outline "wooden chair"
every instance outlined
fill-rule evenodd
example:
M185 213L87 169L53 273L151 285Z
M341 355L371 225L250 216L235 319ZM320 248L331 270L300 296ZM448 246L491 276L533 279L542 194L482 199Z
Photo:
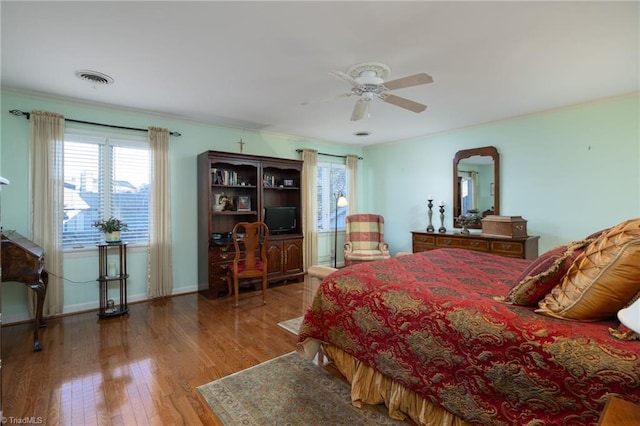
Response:
M267 277L267 245L269 233L268 227L262 222L240 222L235 225L232 232L232 238L235 249L235 254L233 262L227 274L227 279L229 295L231 295L233 281L233 290L235 293L235 306L238 306L239 292L239 279L251 279L262 278L262 285L263 303L266 303Z

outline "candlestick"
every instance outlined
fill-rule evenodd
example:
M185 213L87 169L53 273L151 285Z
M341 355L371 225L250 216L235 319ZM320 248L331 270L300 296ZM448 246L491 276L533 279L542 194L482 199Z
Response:
M439 229L438 230L439 233L444 233L446 232L446 228L444 226L444 204L442 201L439 209L441 225Z
M433 203L433 199L431 196L428 200L428 221L429 221L428 225L426 229L427 232L434 232L435 228L432 224L432 217L433 213L432 211Z

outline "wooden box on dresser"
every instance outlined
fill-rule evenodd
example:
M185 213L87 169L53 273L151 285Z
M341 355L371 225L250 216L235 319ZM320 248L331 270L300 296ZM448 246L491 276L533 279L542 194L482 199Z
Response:
M301 191L302 161L211 151L205 151L197 157L198 193L198 283L200 293L209 298L214 298L227 293L227 271L234 257L234 247L229 235L237 222L264 221L264 207L296 207L296 229L283 234L270 236L267 247L269 283L287 280L301 281L304 275L303 264L302 206ZM229 202L225 207L225 199Z
M460 248L491 253L507 257L511 257L529 259L535 259L538 255L538 236L514 237L502 237L493 235L477 234L464 234L452 232L441 233L437 233L421 231L412 231L412 245L414 253L441 248Z

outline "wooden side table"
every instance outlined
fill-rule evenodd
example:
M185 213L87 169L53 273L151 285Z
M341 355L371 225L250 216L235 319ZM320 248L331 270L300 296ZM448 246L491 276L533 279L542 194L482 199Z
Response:
M640 405L627 401L616 396L612 396L607 402L598 422L598 426L625 426L640 425Z

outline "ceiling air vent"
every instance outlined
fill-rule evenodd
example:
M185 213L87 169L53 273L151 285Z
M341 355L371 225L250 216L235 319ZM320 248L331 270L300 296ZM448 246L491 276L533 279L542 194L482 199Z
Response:
M75 72L76 76L81 79L89 82L95 85L109 85L114 83L114 79L107 75L99 72L88 70L79 70Z
M360 137L367 136L368 136L372 133L369 131L358 131L354 133L354 136L358 136Z

